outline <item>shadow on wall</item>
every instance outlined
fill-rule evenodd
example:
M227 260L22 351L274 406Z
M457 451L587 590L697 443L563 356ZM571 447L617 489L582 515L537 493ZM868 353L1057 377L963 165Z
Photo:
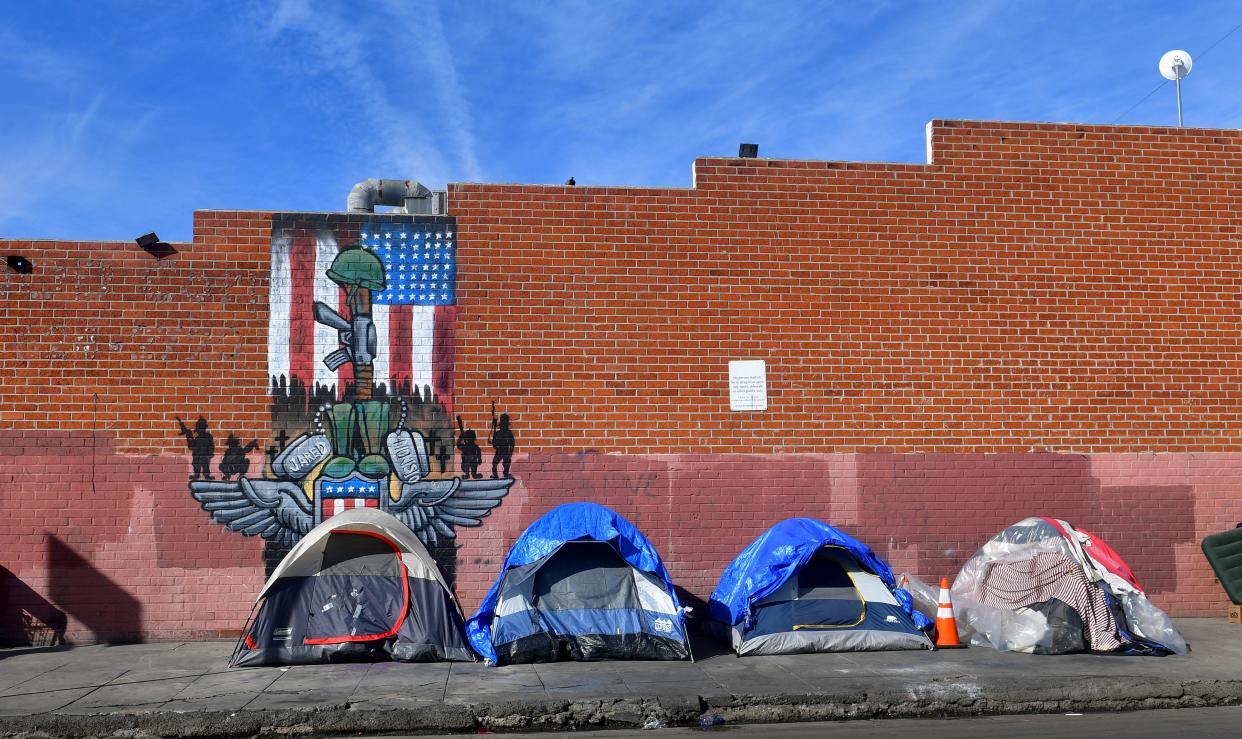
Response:
M7 647L21 646L28 647L57 647L66 644L65 636L68 620L66 614L44 598L6 568L0 566L0 646Z
M986 540L1004 528L1028 516L1054 516L1098 535L1127 561L1149 594L1173 591L1177 585L1175 545L1195 541L1194 492L1192 486L1102 486L1086 456L1048 453L984 455L938 454L860 454L857 469L863 513L858 535L885 558L894 558L905 549L913 552L919 570L929 576L952 575Z
M142 633L142 608L141 604L67 545L50 533L45 533L47 545L48 595L51 601L91 632L94 641L112 644L139 641Z
M680 586L675 584L674 588L680 603L683 607L688 607L692 609L687 617L689 622L693 623L697 623L706 619L708 615L708 604L706 600Z

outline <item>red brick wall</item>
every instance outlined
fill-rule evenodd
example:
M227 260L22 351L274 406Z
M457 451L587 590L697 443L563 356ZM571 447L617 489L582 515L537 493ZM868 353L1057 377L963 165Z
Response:
M459 533L469 557L458 559L458 586L470 605L489 587L506 549L528 524L554 505L571 500L591 500L609 505L636 523L652 540L691 602L709 596L721 571L745 544L771 525L789 516L812 516L828 521L866 542L896 570L912 572L929 582L954 573L982 542L1006 526L1032 514L1061 517L1100 536L1124 556L1156 603L1179 615L1223 615L1225 600L1197 545L1204 534L1242 523L1242 454L873 453L628 455L593 452L531 453L514 459L518 485L482 528Z
M1225 600L1198 552L1199 537L1242 521L1242 433L1238 318L1242 288L1236 218L1242 198L1242 132L1060 125L939 122L932 125L932 165L701 159L692 190L456 184L449 195L459 234L456 408L474 429L486 428L490 400L512 416L518 444L514 490L480 529L459 529L458 578L465 607L473 608L520 529L555 503L587 498L612 505L646 529L691 597L705 598L723 566L753 535L786 515L816 515L861 537L898 567L931 578L950 573L987 535L1026 515L1059 515L1100 534L1125 556L1159 603L1181 614L1218 614ZM2 630L18 629L14 606L33 615L65 613L70 638L171 637L236 629L263 579L262 545L213 524L186 492L189 456L174 419L206 416L222 430L270 440L266 347L270 213L197 212L194 241L160 262L130 244L0 241L0 252L30 256L37 271L0 280L4 332L0 337L0 564L7 604ZM766 359L770 408L757 414L728 411L727 368L730 359Z
M229 533L209 519L187 492L188 450L177 428L177 415L191 424L202 414L219 428L269 438L266 359L270 218L267 214L196 213L194 244L173 244L178 253L158 261L131 242L0 241L0 254L23 254L34 263L32 275L6 271L0 290L4 330L0 335L0 516L0 640L49 640L59 620L67 638L78 641L213 635L237 630L263 578L262 543Z
M529 416L524 439L529 448L590 448L613 452L733 452L911 451L1236 452L1242 434L1237 327L1242 279L1237 213L1242 211L1242 132L1015 124L935 123L933 166L724 159L697 160L694 191L479 185L456 185L449 196L462 233L460 382L464 395L503 395ZM727 410L727 359L766 358L771 393L768 413L738 415Z
M583 188L474 184L453 186L449 197L461 234L458 408L482 423L485 399L497 398L513 418L520 449L534 456L514 463L521 485L502 510L522 514L505 528L505 540L552 503L581 496L613 503L653 532L680 582L703 597L721 568L747 539L786 515L817 515L858 535L900 566L932 578L951 573L982 539L1028 514L1062 515L1112 541L1164 605L1179 613L1219 613L1224 599L1197 549L1200 536L1242 522L1239 310L1242 276L1236 214L1242 210L1242 132L1034 124L933 122L930 165L722 159L695 161L695 189ZM766 359L770 407L762 413L730 413L726 385L729 359ZM488 573L462 571L463 589L477 593Z

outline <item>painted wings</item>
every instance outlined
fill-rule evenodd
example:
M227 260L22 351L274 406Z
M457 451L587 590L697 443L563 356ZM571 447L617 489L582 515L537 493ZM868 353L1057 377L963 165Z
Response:
M403 483L400 499L390 505L389 511L413 530L426 545L435 546L441 538L452 540L455 536L454 526L477 527L493 508L499 505L513 483L513 479L465 480L455 478L451 480L420 481Z
M289 546L293 545L312 528L314 517L311 505L300 487L296 483L265 480L251 480L241 476L237 482L194 481L190 483L191 494L216 521L231 530L249 536L260 536L265 539Z

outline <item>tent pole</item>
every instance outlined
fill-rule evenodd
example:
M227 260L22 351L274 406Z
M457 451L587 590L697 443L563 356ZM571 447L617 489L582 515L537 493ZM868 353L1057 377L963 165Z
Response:
M250 625L256 610L259 604L257 600L251 608L246 621L236 643L229 662L228 667L233 668L245 638L248 633Z

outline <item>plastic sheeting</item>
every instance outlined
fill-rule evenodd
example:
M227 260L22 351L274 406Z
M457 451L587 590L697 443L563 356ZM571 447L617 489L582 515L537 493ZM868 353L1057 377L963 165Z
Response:
M1115 651L1133 654L1184 654L1190 650L1165 613L1148 600L1124 561L1104 541L1061 520L1031 517L1005 529L982 546L963 566L952 587L952 597L959 630L972 644L992 646L997 650L1053 654L1089 648L1092 634L1083 632L1092 628L1092 614L1082 611L1070 615L1054 601L1017 608L988 606L987 579L994 568L1029 562L1042 555L1068 558L1077 565L1090 587L1101 588L1112 614L1121 648Z
M846 550L863 567L877 576L893 593L898 603L921 630L932 624L928 618L914 609L911 594L897 586L891 568L865 545L846 534L818 520L807 518L792 518L778 523L762 534L743 550L726 569L709 601L709 611L711 619L735 626L749 619L755 604L782 586L824 546L837 546Z
M925 616L930 622L934 622L938 611L939 589L925 583L909 572L900 574L896 580L905 583L905 588L912 596L914 608Z
M659 579L677 609L681 633L685 633L684 613L681 609L669 573L657 551L640 531L622 516L603 506L591 503L570 503L556 507L528 527L509 550L497 578L475 613L467 622L467 636L473 648L491 664L498 662L492 639L492 627L500 588L509 569L534 563L554 553L566 542L584 541L609 542L621 558L637 569Z

